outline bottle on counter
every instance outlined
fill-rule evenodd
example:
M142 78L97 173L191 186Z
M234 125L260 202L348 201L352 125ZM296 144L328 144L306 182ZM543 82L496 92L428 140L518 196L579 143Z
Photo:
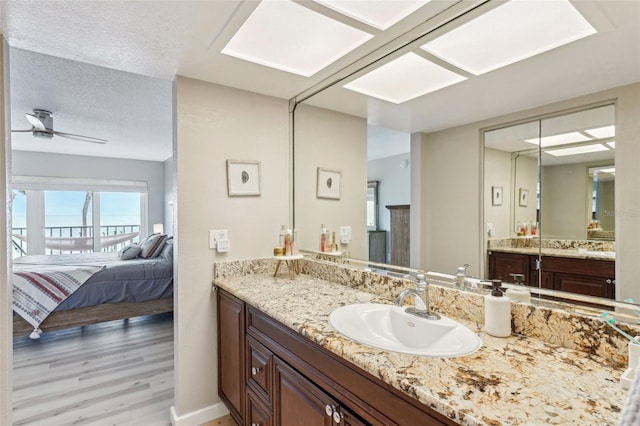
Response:
M508 337L511 333L511 303L509 299L503 295L501 283L502 284L501 280L491 280L492 284L492 288L491 293L485 296L485 331L492 336L501 337Z
M320 251L323 252L327 252L328 250L328 242L329 244L328 237L328 232L324 225L324 224L321 225L320 246Z
M282 225L279 235L279 243L278 247L285 247L286 225Z

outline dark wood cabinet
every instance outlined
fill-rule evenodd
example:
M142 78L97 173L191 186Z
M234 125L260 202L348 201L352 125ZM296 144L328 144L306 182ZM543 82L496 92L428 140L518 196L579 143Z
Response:
M381 263L388 263L386 259L386 250L387 232L383 230L378 230L374 231L368 231L368 246L369 256L368 260L372 262Z
M219 392L221 398L229 408L237 423L244 426L331 425L347 426L416 424L423 425L456 425L453 421L413 399L297 333L251 306L245 304L222 289L217 289L218 304ZM232 386L230 380L237 380ZM246 317L240 319L242 312Z
M242 418L244 414L245 392L245 376L244 372L245 364L245 340L244 336L245 324L245 306L243 302L228 293L218 291L217 296L218 366L218 391L221 398L226 404L233 418L238 424L242 424Z
M390 210L390 264L400 266L410 267L410 205L390 205L385 207Z
M490 251L489 256L489 279L499 279L506 282L513 282L513 278L508 274L513 273L524 273L526 285L538 286L538 276L540 276L540 286L543 288L611 299L615 298L615 261L551 256L541 256L540 271L536 267L537 256L524 254Z
M335 409L337 419L340 420L337 401L331 398L318 389L315 385L278 359L275 364L276 405L274 411L275 423L282 426L298 426L303 418L304 424L310 426L330 426L334 424L333 414Z
M498 279L504 282L514 282L513 274L520 274L524 275L524 283L527 285L532 285L537 286L537 280L531 280L531 269L536 269L531 267L531 261L535 262L535 259L530 259L531 255L526 255L514 253L498 252L489 252L489 279Z

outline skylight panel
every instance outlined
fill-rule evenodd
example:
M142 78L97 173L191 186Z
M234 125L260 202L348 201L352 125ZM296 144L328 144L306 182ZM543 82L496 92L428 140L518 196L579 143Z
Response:
M612 125L593 129L585 130L585 132L595 138L599 139L610 138L615 136L615 125Z
M225 54L280 70L308 77L315 74L373 37L372 35L336 21L290 1L282 0L263 0L221 52Z
M566 0L539 1L523 0L512 0L450 31L422 46L424 50L454 65L475 75L479 75L545 52L596 33L596 31L582 15Z
M582 142L591 140L592 139L578 132L569 132L569 133L547 136L540 138L525 139L525 142L531 143L536 145L540 142L542 147L548 147L569 144L578 142Z
M404 102L465 80L465 77L448 70L425 59L414 53L408 53L370 72L343 86L348 89L373 97L397 104Z
M546 150L545 153L555 156L563 156L576 155L597 152L603 151L607 151L609 149L601 144L593 144L591 145L585 145L566 148L557 149L551 150Z
M406 17L429 2L431 0L379 1L334 0L314 0L338 12L381 30L385 30Z

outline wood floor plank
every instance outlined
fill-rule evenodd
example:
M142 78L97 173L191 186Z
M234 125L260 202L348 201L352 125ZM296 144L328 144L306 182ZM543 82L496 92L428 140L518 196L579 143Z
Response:
M44 334L40 340L14 338L14 408L13 413L15 426L111 425L118 426L138 425L153 426L170 426L169 408L173 403L173 323L170 313L153 316L113 322Z

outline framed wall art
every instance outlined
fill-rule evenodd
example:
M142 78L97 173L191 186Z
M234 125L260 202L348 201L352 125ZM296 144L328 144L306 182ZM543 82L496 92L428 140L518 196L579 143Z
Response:
M523 207L527 207L528 205L528 192L530 192L526 189L520 188L519 191L519 206Z
M317 172L317 198L340 199L341 171L326 169L327 168L318 167Z
M257 196L261 195L261 190L260 161L245 161L227 160L227 170L228 196Z
M492 186L492 205L494 206L498 206L502 205L503 195L503 188L501 187L496 186Z

